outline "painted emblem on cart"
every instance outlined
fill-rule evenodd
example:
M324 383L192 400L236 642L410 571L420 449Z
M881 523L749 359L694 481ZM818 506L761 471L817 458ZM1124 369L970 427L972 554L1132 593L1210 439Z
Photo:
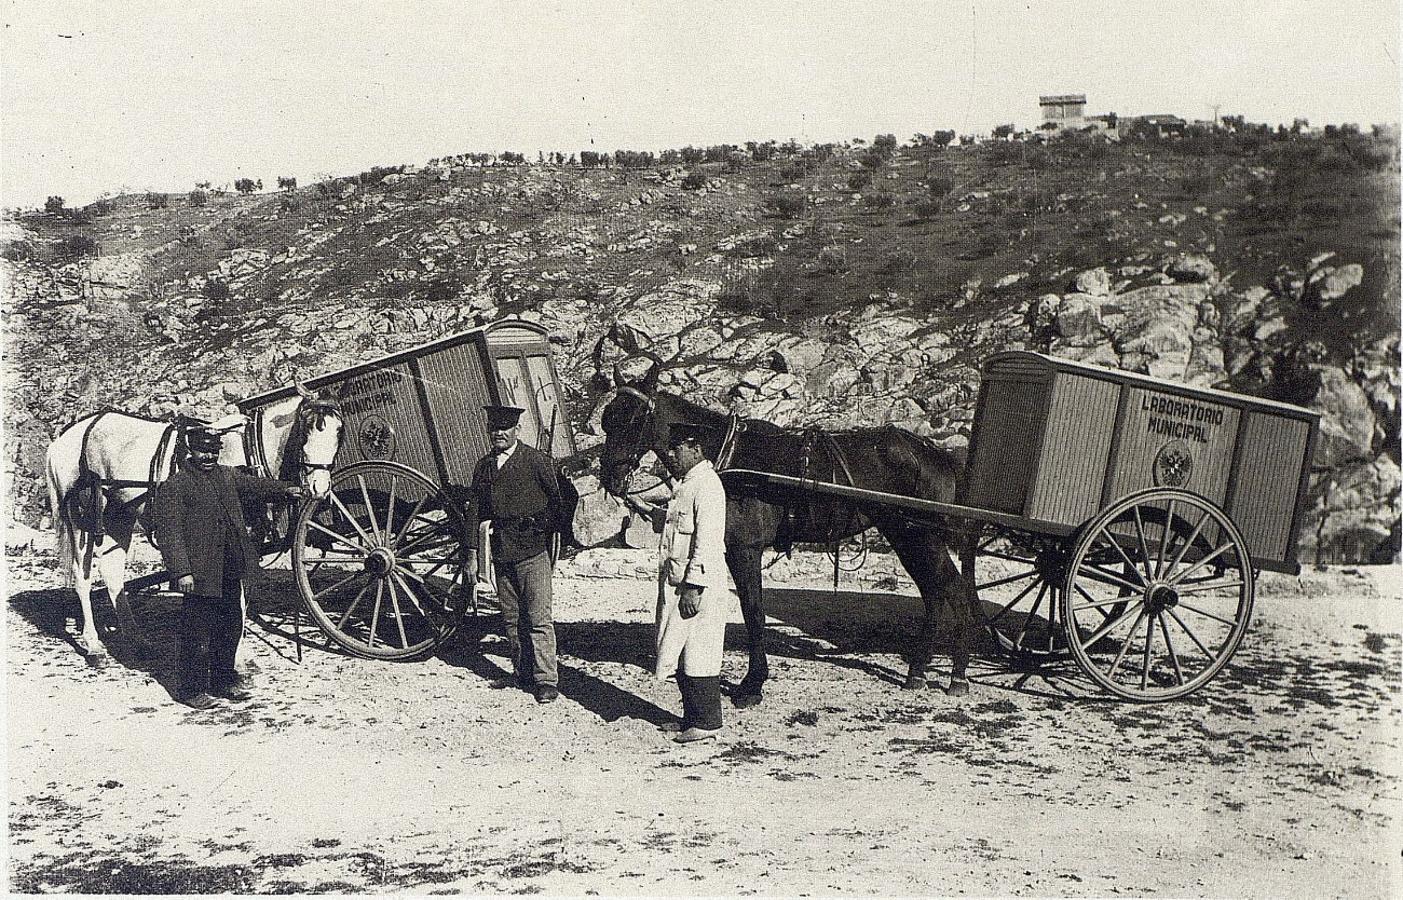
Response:
M383 418L377 415L371 415L364 418L358 430L358 442L362 455L368 459L388 459L393 457L396 445L396 435L392 426Z
M1153 464L1153 479L1156 486L1181 487L1188 482L1192 474L1193 462L1187 442L1181 439L1177 439L1164 444L1156 454Z

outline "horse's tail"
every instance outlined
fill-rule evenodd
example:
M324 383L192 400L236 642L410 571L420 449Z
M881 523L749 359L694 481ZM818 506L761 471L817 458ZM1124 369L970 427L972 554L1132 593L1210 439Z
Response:
M76 526L72 517L72 506L70 492L75 489L77 477L65 478L69 473L68 460L61 458L68 444L62 441L66 431L52 442L46 452L46 479L52 523L55 533L55 549L58 559L58 567L66 585L72 587L75 579L76 543ZM76 472L76 458L71 468Z

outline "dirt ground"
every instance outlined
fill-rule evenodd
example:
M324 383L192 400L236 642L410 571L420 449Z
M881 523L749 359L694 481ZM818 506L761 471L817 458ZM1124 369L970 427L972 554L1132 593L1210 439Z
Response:
M541 707L526 693L488 687L505 666L504 643L489 615L473 621L436 657L412 663L367 662L308 645L299 663L293 640L250 623L239 659L256 683L256 699L197 713L171 702L176 599L166 594L137 599L137 615L166 649L152 664L117 655L105 669L89 668L69 642L77 602L58 590L52 557L27 554L10 558L7 621L8 886L22 892L367 892L655 895L1135 895L1374 898L1401 895L1399 705L1403 569L1344 569L1260 578L1255 623L1232 665L1203 691L1180 702L1143 707L1098 697L1069 665L1019 672L987 645L973 667L973 695L956 701L938 690L901 691L902 655L919 615L909 584L880 558L833 592L821 559L777 565L768 591L773 675L761 707L728 711L724 740L679 748L655 728L680 707L675 687L649 677L652 587L648 552L590 551L561 566L556 583L563 700ZM274 627L285 625L293 591L278 572L260 602ZM733 682L745 671L738 608L729 635L725 674Z

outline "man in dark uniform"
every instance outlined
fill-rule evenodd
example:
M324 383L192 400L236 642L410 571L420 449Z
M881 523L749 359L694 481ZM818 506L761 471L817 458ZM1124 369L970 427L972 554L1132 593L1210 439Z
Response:
M302 496L302 488L278 480L249 476L217 463L222 439L204 429L187 432L188 464L160 485L155 504L157 537L165 566L184 598L180 615L177 701L201 710L216 703L211 694L233 700L245 700L250 697L235 670L235 660L243 622L243 578L256 568L259 556L248 538L240 498L271 500Z
M497 591L516 681L523 688L532 690L538 702L547 704L559 697L555 634L552 617L552 571L551 542L560 525L563 507L559 479L549 456L519 441L519 418L524 410L515 406L485 406L492 450L477 463L472 480L469 519L469 572L477 569L479 522L491 520L491 551ZM509 686L509 680L494 686Z

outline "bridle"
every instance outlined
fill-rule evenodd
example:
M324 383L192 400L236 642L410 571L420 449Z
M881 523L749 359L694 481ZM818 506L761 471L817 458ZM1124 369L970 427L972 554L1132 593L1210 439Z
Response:
M635 413L633 419L645 415L651 415L655 410L655 397L629 385L623 385L616 388L617 394L624 394L637 398L643 402L644 408L641 413ZM659 477L657 481L642 488L626 490L616 495L622 499L651 492L668 483L669 479ZM632 454L631 472L637 470L643 456L650 448L640 440L640 446L636 453Z
M311 433L314 426L319 429L324 425L324 421L327 416L335 416L344 429L344 420L341 416L339 404L332 401L317 399L304 399L296 414L298 418L303 424L303 438L294 452L298 454L301 473L304 477L318 471L332 472L336 457L339 453L341 443L338 439L336 451L329 462L310 462L305 457L305 449L307 438Z

